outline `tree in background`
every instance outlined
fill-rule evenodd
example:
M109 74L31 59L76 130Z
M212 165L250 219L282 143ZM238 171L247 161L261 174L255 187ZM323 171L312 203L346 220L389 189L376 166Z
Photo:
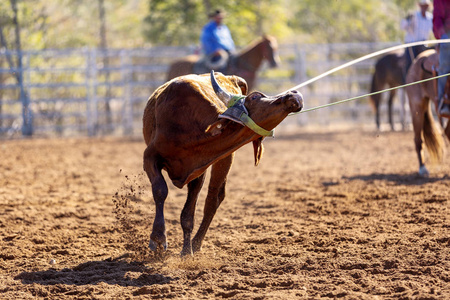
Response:
M389 41L398 39L399 29L399 23L398 18L399 12L398 8L394 3L389 1L369 0L349 0L343 1L339 0L335 1L323 0L303 0L291 22L291 26L307 32L311 32L310 41L326 43L349 42L366 42Z
M21 38L21 28L19 22L17 0L10 0L10 3L12 15L8 18L4 18L4 14L0 23L0 45L2 49L8 50L9 46L4 34L4 27L10 24L14 32L14 47L16 51L16 60L14 61L11 56L7 55L7 62L10 69L15 70L14 74L19 88L19 98L22 103L22 114L23 118L22 129L22 134L25 136L31 136L33 132L32 121L32 115L28 93L24 87L23 76L22 51Z
M400 19L403 19L407 14L417 10L417 3L420 1L418 0L393 0L393 3L398 7L400 15Z
M104 0L104 7L108 17L108 34L107 41L108 47L119 48L141 47L151 45L187 45L198 44L201 29L206 22L208 13L219 6L228 13L226 22L232 33L236 44L243 46L265 33L276 36L280 43L297 42L305 43L358 42L402 40L403 33L399 28L400 21L409 12L415 9L417 0L258 0L251 1L240 0ZM17 0L18 16L21 21L21 35L28 37L22 40L22 49L75 48L87 46L96 47L99 43L99 31L100 23L98 1L66 0L57 0L49 1L43 0L25 1ZM0 23L11 16L11 9L6 1L0 1ZM4 27L4 35L12 47L13 29Z
M108 127L107 131L110 132L111 130L108 126L112 124L112 119L110 103L111 93L111 87L109 84L110 78L109 65L110 65L109 61L109 57L107 53L108 46L107 39L107 33L105 6L104 0L98 0L99 21L100 21L99 31L99 35L100 39L99 48L102 52L103 56L103 66L105 70L105 81L107 85L106 87L105 102L106 123Z
M223 8L227 13L226 23L233 34L233 38L238 45L245 45L265 33L269 33L279 37L293 32L288 26L287 17L289 14L282 4L287 1L273 0L265 0L245 1L241 0L221 1L214 1L213 5L211 1L203 0L149 0L149 12L144 21L144 32L145 36L152 44L165 45L189 45L198 43L202 27L207 23L208 19L207 15L213 10L217 8Z
M100 44L99 31L101 21L99 17L99 1L67 0L39 0L27 1L17 0L18 16L21 21L21 35L27 38L22 38L22 48L26 50L76 48L89 46L96 47ZM147 0L109 0L104 2L104 7L108 14L108 37L107 41L108 47L119 48L141 47L145 45L146 41L143 35L143 21L148 11L148 5ZM7 1L0 1L0 24L11 18L12 12ZM13 41L14 33L10 23L4 25L4 35L9 44Z
M154 44L173 45L187 45L198 39L198 30L205 21L205 13L204 6L200 0L151 0L149 3L149 12L144 21L145 25L144 32L145 36Z
M385 1L373 0L265 0L248 1L244 0L214 1L214 7L211 1L191 0L178 1L174 0L148 0L149 6L149 11L145 21L145 36L152 44L171 45L185 45L198 43L199 36L202 27L207 21L207 13L217 7L223 8L228 14L226 22L237 44L242 46L264 33L275 35L282 42L336 43L343 42L371 42L401 40L402 33L399 24L409 8L415 8L415 0L389 0Z

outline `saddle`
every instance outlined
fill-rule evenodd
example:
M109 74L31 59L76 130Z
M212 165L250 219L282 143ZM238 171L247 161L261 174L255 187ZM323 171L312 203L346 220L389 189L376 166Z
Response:
M439 66L439 56L436 52L430 55L429 55L422 60L421 67L425 72L430 74L434 77L438 75L437 71ZM441 106L445 103L446 104L450 104L450 99L448 99L449 91L450 87L449 82L449 80L447 80L444 93L443 100L440 104L440 106ZM436 98L437 98L438 92L438 79L434 79L434 87ZM438 111L442 108L440 107L436 107ZM438 99L435 100L438 102Z
M428 56L429 52L428 50L426 51L421 53L418 57L419 58L423 56L427 56L422 60L421 66L424 71L430 74L433 74L433 76L436 76L436 73L439 66L439 58L437 53L434 53Z
M203 56L194 64L193 68L193 72L196 74L210 73L211 70L214 70L216 72L220 72L224 74L226 74L227 69L234 64L235 60L235 55L230 55L225 51L222 52L225 53L221 55L221 59L217 62L213 62L211 61L211 57L207 56Z

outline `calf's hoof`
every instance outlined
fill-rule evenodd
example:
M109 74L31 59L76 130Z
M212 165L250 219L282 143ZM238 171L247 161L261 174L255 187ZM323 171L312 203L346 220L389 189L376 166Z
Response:
M154 252L165 251L167 250L167 242L165 241L161 243L159 243L155 241L152 239L150 239L149 246L150 250Z
M192 249L193 253L197 253L201 251L202 243L202 242L197 240L197 239L194 238L193 242L192 243Z
M181 256L181 257L185 258L187 257L191 257L193 256L193 252L192 249L183 249L180 254Z

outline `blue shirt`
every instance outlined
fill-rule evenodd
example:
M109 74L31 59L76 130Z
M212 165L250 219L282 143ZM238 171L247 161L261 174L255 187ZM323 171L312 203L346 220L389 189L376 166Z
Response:
M207 55L211 54L220 49L223 49L227 51L234 51L235 47L234 42L231 36L231 34L227 26L223 24L219 25L214 21L211 21L204 26L202 32L201 37L201 41L203 52Z

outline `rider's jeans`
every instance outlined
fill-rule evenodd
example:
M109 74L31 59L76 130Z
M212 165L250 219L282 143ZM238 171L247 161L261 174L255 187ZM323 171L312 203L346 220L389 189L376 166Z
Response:
M450 72L450 43L443 43L438 47L440 47L439 58L439 75L445 74ZM440 101L444 94L444 91L448 76L438 78L438 101L439 99Z

